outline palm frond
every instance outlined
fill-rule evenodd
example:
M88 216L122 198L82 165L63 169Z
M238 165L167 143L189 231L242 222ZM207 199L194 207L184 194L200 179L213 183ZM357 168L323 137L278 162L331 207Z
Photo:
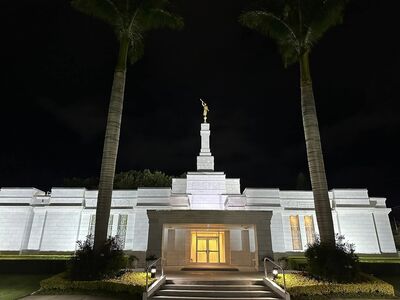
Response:
M107 0L72 0L71 5L77 10L85 14L89 15L102 20L114 27L121 22L122 18L121 14L116 8L111 1Z
M277 42L280 51L286 66L298 60L301 55L310 51L312 47L324 34L329 29L342 21L343 13L345 6L349 0L260 0L259 3L264 5L260 10L250 11L241 15L239 20L243 25L255 30L273 39Z
M241 15L239 18L240 23L248 28L256 30L263 34L277 40L284 38L285 40L288 35L294 42L298 39L297 38L292 29L285 21L274 14L270 12L264 11L250 11Z
M122 13L122 21L123 25L122 26L123 30L126 30L130 25L134 16L138 14L136 13L141 10L149 1L150 0L144 1L146 0L106 0L113 3L114 7L116 7L116 9Z
M241 24L251 29L257 30L264 35L274 39L277 43L284 62L285 66L289 65L297 61L298 56L301 50L300 46L300 42L295 32L288 23L286 23L284 19L279 17L272 13L267 11L252 11L244 13L240 16L239 20Z
M167 5L169 4L168 0L72 0L73 7L82 12L91 15L109 23L113 28L119 40L129 39L129 50L128 54L131 64L135 62L143 55L144 47L144 34L151 29L156 29L166 27L173 29L179 29L183 27L183 19L180 17L166 10Z
M299 52L294 49L291 44L284 43L282 42L283 43L278 43L278 46L279 52L281 55L284 66L287 67L299 61Z
M320 4L315 11L313 18L310 18L307 34L305 38L305 43L316 43L326 32L328 30L334 26L341 23L343 19L343 13L348 0L319 0Z
M144 53L144 41L142 36L137 36L136 38L132 39L131 38L129 51L128 53L129 61L132 64L136 63L143 55Z
M143 5L144 0L107 0L113 3L118 9L119 10L126 13L131 13L135 11L139 6Z
M138 14L137 19L138 19L137 24L141 27L144 32L149 30L162 28L179 29L183 28L184 23L182 17L178 16L167 11L163 9L157 8L153 8L148 10L143 10Z

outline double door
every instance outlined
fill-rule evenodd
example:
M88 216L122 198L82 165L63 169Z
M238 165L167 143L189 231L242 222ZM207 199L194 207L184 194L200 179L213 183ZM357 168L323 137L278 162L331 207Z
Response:
M220 249L219 248L219 238L217 237L197 237L196 245L197 259L197 263L219 263L220 261L219 257L220 257L219 253Z

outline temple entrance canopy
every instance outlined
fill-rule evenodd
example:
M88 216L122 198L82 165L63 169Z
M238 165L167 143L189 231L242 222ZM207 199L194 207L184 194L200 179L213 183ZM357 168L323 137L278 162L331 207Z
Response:
M273 254L270 235L270 222L271 214L267 212L212 211L199 210L181 211L160 211L148 211L149 223L148 255L155 255L163 258L164 264L167 268L178 269L189 266L194 267L232 266L242 270L251 270L258 269L264 256Z
M212 266L221 265L229 265L239 267L246 267L255 268L258 254L257 247L256 231L254 225L248 224L239 225L231 224L164 224L163 235L162 255L166 266L208 265Z

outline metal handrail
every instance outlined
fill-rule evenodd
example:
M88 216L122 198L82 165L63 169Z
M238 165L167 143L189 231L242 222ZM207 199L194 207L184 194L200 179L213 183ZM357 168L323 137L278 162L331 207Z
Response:
M285 274L285 270L279 265L269 258L267 257L265 257L263 261L264 261L264 273L266 278L267 276L267 260L274 265L279 268L282 272L283 277L283 281L284 289L285 293L287 293L286 288Z
M158 259L154 261L149 265L146 268L146 291L147 293L149 288L148 283L148 275L149 271L153 265L154 266L158 261L161 261L161 272L161 276L164 276L163 264L162 262L163 262L162 258L158 258Z

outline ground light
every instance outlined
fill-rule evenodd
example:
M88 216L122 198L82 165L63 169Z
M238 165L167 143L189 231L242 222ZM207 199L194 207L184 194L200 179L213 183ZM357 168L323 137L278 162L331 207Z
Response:
M272 272L273 276L273 280L275 280L277 277L278 273L279 273L277 268L273 268Z
M156 266L152 266L150 271L151 273L151 278L155 278L156 274Z

